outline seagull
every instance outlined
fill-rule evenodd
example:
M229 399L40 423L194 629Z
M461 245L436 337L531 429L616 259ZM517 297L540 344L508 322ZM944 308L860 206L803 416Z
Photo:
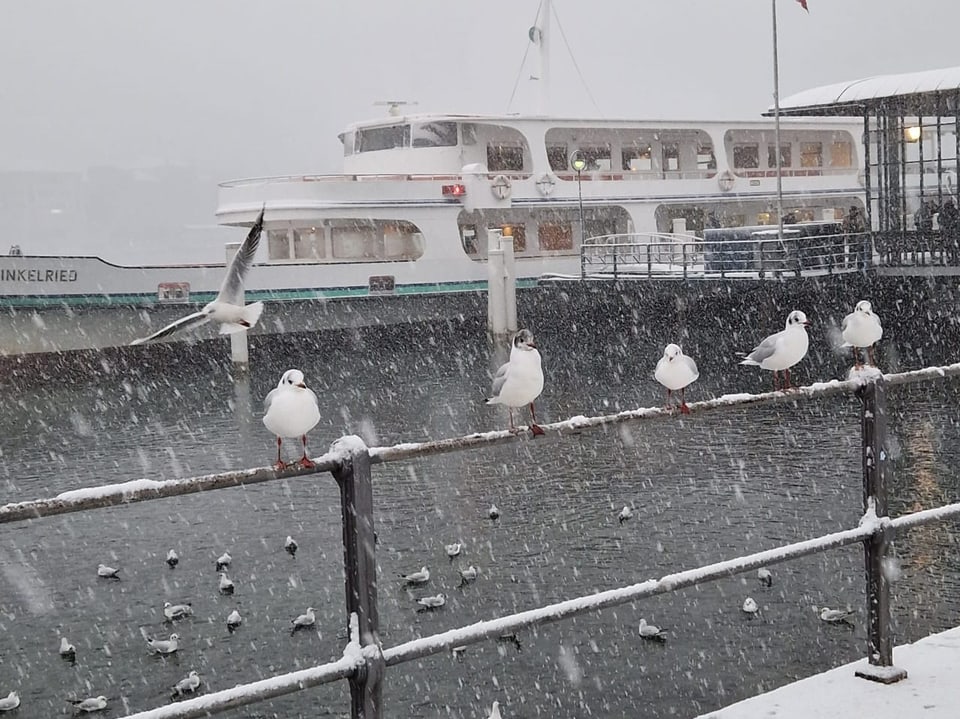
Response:
M456 646L451 648L451 653L458 661L462 662L467 648L464 644L461 646Z
M499 701L494 701L492 705L490 713L487 719L503 719L499 709Z
M291 635L299 630L308 628L313 626L315 622L315 611L312 607L308 607L305 613L298 616L291 621L292 626Z
M624 506L619 513L618 516L619 523L622 524L633 517L633 510L628 506Z
M493 503L488 510L488 516L491 520L495 520L499 519L500 515L500 511L498 507Z
M107 707L107 698L101 695L100 696L88 698L81 700L67 700L72 704L73 704L77 711L89 713L100 711Z
M167 640L151 639L147 639L147 643L149 647L154 653L162 655L167 655L175 653L179 647L179 635L173 632Z
M473 565L471 565L466 568L458 571L461 578L460 586L461 587L477 579L479 572L477 568Z
M499 368L492 382L492 396L486 400L486 404L502 404L508 407L511 433L520 431L514 426L512 409L529 405L532 419L531 430L535 436L545 434L537 423L533 401L541 394L544 384L541 356L534 342L533 334L528 329L522 329L514 336L509 361Z
M18 692L12 690L8 695L0 700L0 712L12 711L20 706L20 698Z
M192 606L188 603L175 605L168 602L164 602L163 613L165 617L168 621L175 621L184 618L193 614Z
M172 569L177 565L179 561L179 557L177 553L174 549L170 549L166 556L166 562Z
M446 599L444 593L440 593L433 596L427 596L419 598L416 601L421 608L417 611L428 611L441 608L445 605Z
M119 579L119 569L107 566L101 563L98 567L97 573L100 578Z
M814 611L819 611L819 618L823 621L829 623L842 623L849 624L849 619L856 612L849 608L845 610L833 609L825 607L821 608L814 607Z
M298 549L298 544L289 534L286 538L284 546L285 551L294 557Z
M264 401L264 409L263 424L277 436L277 459L274 467L279 471L289 466L281 459L282 437L300 437L304 454L299 461L299 466L308 469L316 467L308 457L306 449L306 433L313 429L320 420L320 415L318 399L315 393L305 385L303 373L297 369L289 369L282 376L276 388L270 391Z
M138 345L169 336L179 331L197 327L211 320L220 322L220 334L227 334L252 328L258 321L263 310L263 302L256 302L246 306L242 305L242 297L244 278L251 267L256 254L263 225L264 209L262 209L256 221L228 266L225 277L216 298L199 311L182 318L146 337L134 340L130 345Z
M66 637L61 637L59 648L59 655L66 660L74 663L76 659L76 647L68 641Z
M425 584L430 580L430 571L425 565L419 570L406 575L401 575L401 577L406 584L414 585Z
M743 612L750 616L755 616L759 611L759 607L756 602L752 597L747 597L744 601L741 608Z
M647 624L646 620L641 617L639 625L639 636L643 639L664 642L666 639L666 630L660 628L654 625Z
M224 569L230 566L232 562L232 557L228 552L224 552L216 561L216 571L219 572Z
M761 585L768 587L772 586L773 580L772 574L769 569L763 568L759 568L757 572L757 578Z
M657 363L654 374L655 379L667 389L666 409L672 409L671 398L672 392L679 390L681 394L680 413L689 414L690 410L686 404L684 396L685 388L700 377L697 366L691 357L684 355L680 346L676 344L668 344L665 348L663 355Z
M220 593L232 595L234 593L235 587L234 583L228 577L225 572L220 572L219 587Z
M845 316L841 323L842 337L844 341L843 346L853 348L855 368L859 369L861 365L859 353L859 348L866 348L867 352L868 364L875 366L873 355L873 345L882 338L883 331L879 317L873 312L871 303L866 300L862 300L857 303L853 312Z
M791 389L789 368L799 362L807 353L809 341L806 329L810 323L803 311L793 310L787 317L785 329L766 338L739 364L744 365L753 365L773 371L774 392L780 389L785 391ZM782 387L778 387L778 373L783 370L785 382Z
M177 682L173 689L175 695L178 696L189 693L194 693L199 687L201 683L198 673L194 670L192 670L187 677L184 678Z
M445 545L445 550L448 557L452 559L460 555L462 551L462 542L456 542L456 543Z
M228 630L231 633L241 626L242 622L242 618L238 610L234 609L228 616L226 622Z

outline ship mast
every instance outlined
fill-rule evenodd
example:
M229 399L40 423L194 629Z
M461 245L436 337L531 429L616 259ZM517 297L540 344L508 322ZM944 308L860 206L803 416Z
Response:
M529 40L538 46L538 74L536 78L538 82L538 113L542 116L547 115L549 100L549 40L550 36L549 27L552 10L551 0L541 0L541 11L538 16L537 22L529 31Z

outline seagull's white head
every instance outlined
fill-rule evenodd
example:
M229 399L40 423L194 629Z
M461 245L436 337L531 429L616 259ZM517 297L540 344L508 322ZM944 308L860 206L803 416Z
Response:
M810 323L806 316L802 311L794 310L788 316L786 323L786 328L788 329L792 327L808 327Z
M532 332L526 329L520 329L514 337L513 342L514 347L523 350L528 351L536 348Z
M858 312L869 315L872 314L872 306L870 302L866 300L860 300L855 307L855 311Z
M676 344L670 344L666 345L663 356L669 361L671 361L678 357L682 355L682 350L680 346Z
M170 641L174 641L179 640L179 635L176 633L174 633L170 635Z
M287 387L298 387L302 389L306 388L304 381L304 375L299 369L290 369L284 373L278 385L278 388Z

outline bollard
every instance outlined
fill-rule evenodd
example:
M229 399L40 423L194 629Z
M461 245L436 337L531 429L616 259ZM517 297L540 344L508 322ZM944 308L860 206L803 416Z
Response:
M247 330L230 333L231 353L231 357L235 374L242 374L249 371L249 359ZM226 256L226 265L228 269L230 264L242 244L234 241L225 244ZM241 284L239 303L242 307L244 303L244 292Z
M505 313L505 334L512 335L518 331L517 309L515 249L512 228L506 226L500 239L500 247L503 253L503 279L504 285L503 289Z
M504 268L504 252L500 244L501 231L496 229L488 229L488 333L495 338L505 334L507 322L504 289L505 285Z
M350 455L332 472L340 488L348 636L351 614L356 614L359 622L360 644L365 649L371 646L377 648L374 657L365 651L366 667L349 678L351 694L351 718L356 719L380 719L382 703L382 680L385 667L380 648L378 629L377 586L372 484L369 452L363 441L356 436L343 438L334 443L332 450L345 449Z
M889 582L883 571L889 543L889 532L885 530L874 535L864 542L868 623L868 668L856 672L857 676L887 684L906 678L907 672L893 665L893 648L890 630L890 607ZM865 514L872 507L877 517L887 518L887 466L886 403L883 376L867 383L857 391L862 403L861 412L863 485L863 504Z

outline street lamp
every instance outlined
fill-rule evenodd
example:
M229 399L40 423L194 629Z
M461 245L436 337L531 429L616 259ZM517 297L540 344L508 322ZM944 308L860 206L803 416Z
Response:
M583 209L582 196L582 190L581 173L586 167L587 163L578 150L571 156L570 165L577 175L578 193L579 218L581 233L581 246L583 246L585 238L585 233Z

